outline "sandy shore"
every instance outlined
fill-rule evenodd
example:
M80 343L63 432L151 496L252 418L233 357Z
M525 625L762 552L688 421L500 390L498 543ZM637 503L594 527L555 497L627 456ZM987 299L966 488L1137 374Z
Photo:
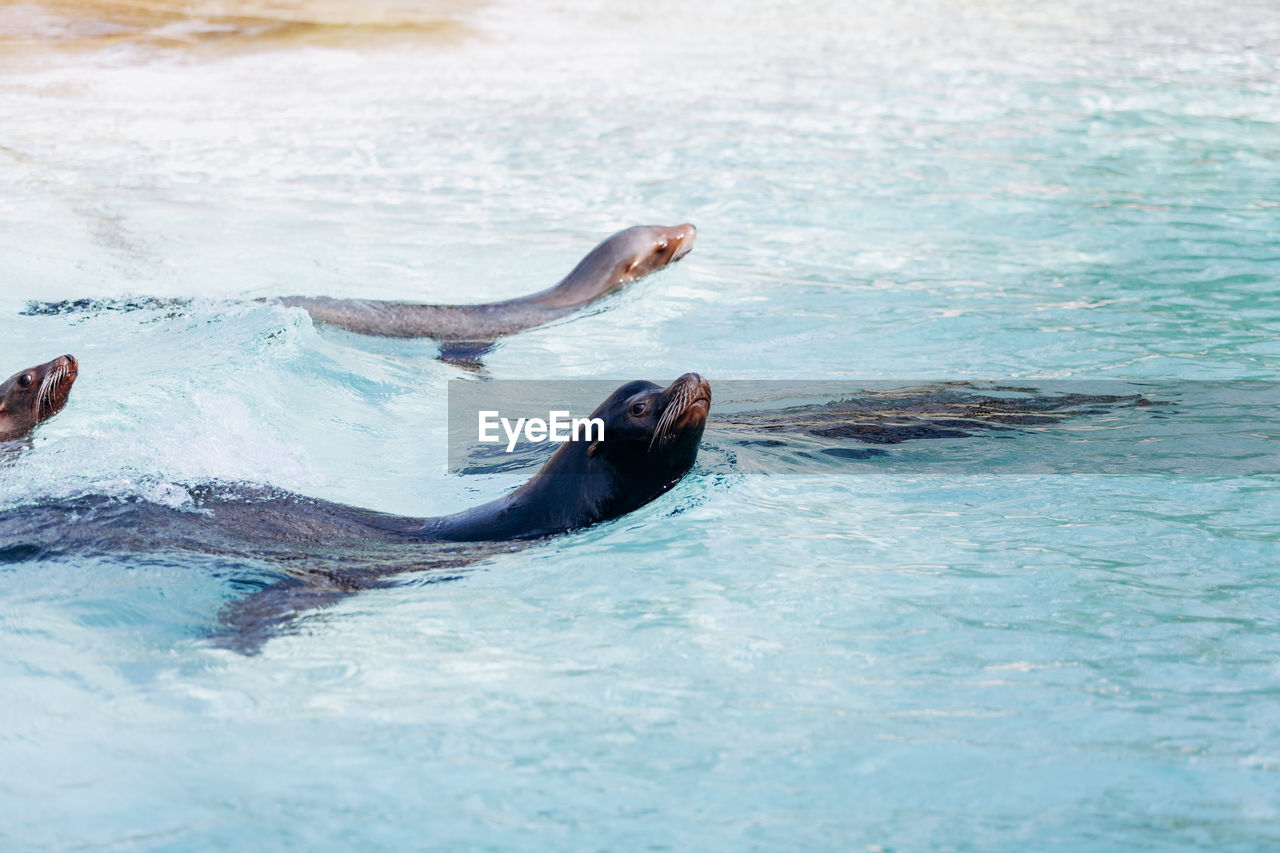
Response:
M23 57L55 51L80 50L130 44L153 48L187 50L240 50L304 44L358 46L363 42L394 40L458 40L470 34L461 18L482 4L478 0L414 2L410 0L154 0L38 0L34 2L4 2L0 2L0 52Z

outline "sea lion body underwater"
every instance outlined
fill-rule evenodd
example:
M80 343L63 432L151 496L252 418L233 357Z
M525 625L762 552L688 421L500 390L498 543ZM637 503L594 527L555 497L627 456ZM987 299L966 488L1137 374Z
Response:
M70 354L60 356L46 363L20 371L0 384L0 442L17 441L27 437L35 427L57 414L65 406L72 386L78 374L78 362Z
M650 502L678 483L694 464L710 406L710 386L698 374L685 374L665 389L650 382L630 382L615 390L591 415L604 421L604 439L575 439L562 445L532 479L508 494L468 510L437 518L400 517L255 486L214 484L189 490L196 506L180 509L142 499L93 495L0 510L0 564L32 561L69 553L120 554L182 551L239 557L273 566L284 576L248 597L229 603L220 620L231 635L226 644L243 651L253 651L278 627L304 610L327 605L352 592L381 585L389 574L426 569L454 569L533 540L614 519Z
M684 257L692 248L697 229L688 223L676 226L633 226L617 233L600 243L558 284L537 293L498 302L463 305L434 305L384 301L292 296L280 299L285 305L304 308L314 321L365 335L408 338L427 337L441 342L479 345L493 342L496 338L546 323L568 314Z

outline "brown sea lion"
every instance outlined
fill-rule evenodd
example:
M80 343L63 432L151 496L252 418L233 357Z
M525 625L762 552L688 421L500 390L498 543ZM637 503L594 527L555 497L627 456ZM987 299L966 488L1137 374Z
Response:
M440 343L442 360L469 368L481 367L480 360L497 338L558 319L684 257L692 249L697 229L689 223L676 226L635 226L622 230L599 244L558 284L537 293L493 303L441 305L325 297L287 296L273 301L305 309L315 322L370 336L434 339ZM22 314L33 316L149 310L181 311L190 300L137 297L120 299L80 299L51 302L30 301Z
M20 371L0 385L0 442L20 440L28 436L35 427L60 412L66 403L72 386L78 374L78 362L70 354L60 356L46 363Z
M365 335L407 338L430 338L440 342L444 360L467 363L486 350L499 337L541 325L564 316L684 257L692 249L697 229L688 223L676 226L636 226L620 231L598 245L557 285L534 294L493 303L437 305L384 301L291 296L281 300L285 305L304 308L315 321Z

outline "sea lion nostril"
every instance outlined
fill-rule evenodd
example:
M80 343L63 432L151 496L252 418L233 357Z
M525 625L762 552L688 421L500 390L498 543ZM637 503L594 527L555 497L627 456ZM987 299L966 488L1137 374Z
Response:
M65 354L64 356L67 360L71 366L75 366L77 362L74 356L70 354Z

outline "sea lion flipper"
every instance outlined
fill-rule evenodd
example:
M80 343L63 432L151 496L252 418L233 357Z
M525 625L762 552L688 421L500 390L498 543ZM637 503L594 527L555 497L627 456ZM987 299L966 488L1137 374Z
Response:
M444 362L471 372L482 373L485 369L483 358L497 345L493 340L487 341L449 341L440 343L438 359Z
M248 655L256 655L270 638L290 632L290 626L302 613L329 608L357 590L353 588L291 578L266 587L246 597L235 599L224 606L218 616L218 626L208 637L213 645Z

